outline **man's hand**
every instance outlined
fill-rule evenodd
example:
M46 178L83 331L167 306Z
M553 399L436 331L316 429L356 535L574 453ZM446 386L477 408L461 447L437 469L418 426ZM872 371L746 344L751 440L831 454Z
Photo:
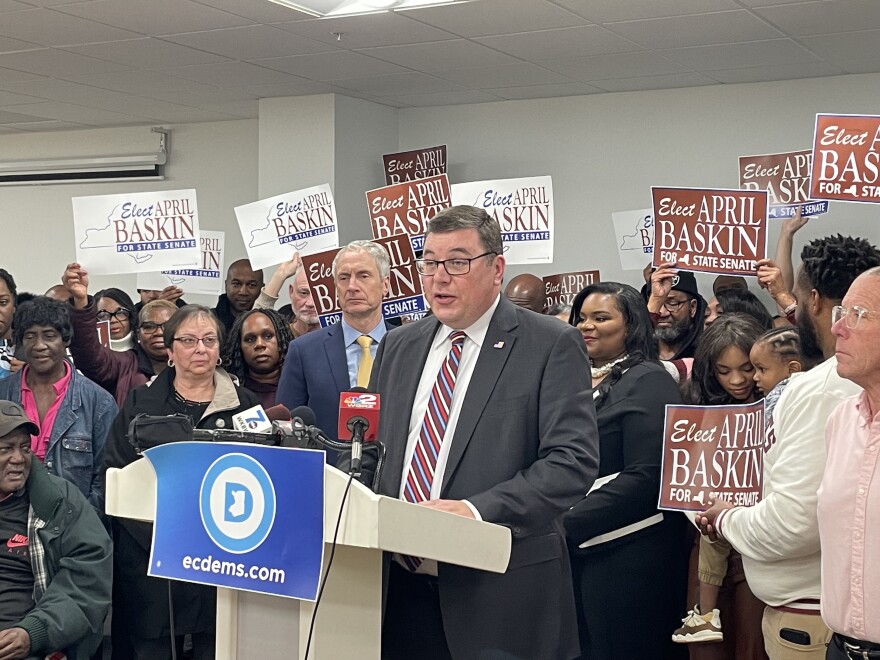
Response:
M733 505L721 498L711 499L708 500L708 508L696 514L695 520L702 534L707 536L710 540L714 541L718 539L717 529L715 523L718 516L723 510L733 508Z
M30 649L30 639L28 633L22 628L13 627L0 632L0 660L22 660L28 657Z
M647 306L650 313L659 313L669 294L672 288L674 279L678 272L674 262L665 262L660 264L656 271L651 274L650 281L650 295Z
M784 220L781 226L780 232L789 236L793 236L797 231L807 224L809 217L802 217L802 207L798 205L797 210L793 216Z
M419 505L425 507L439 510L473 519L475 518L471 509L464 502L457 500L448 500L439 499L420 502Z
M62 277L62 283L71 294L75 308L80 309L85 308L87 304L89 279L87 271L82 268L79 263L72 263L67 265L66 269Z
M277 269L280 271L284 278L286 280L294 276L302 265L301 258L297 250L295 251L291 259L278 265Z
M9 357L8 360L10 366L9 369L10 373L15 373L21 370L25 363L24 361L17 359L13 357Z
M158 299L165 300L172 302L175 302L184 295L184 291L178 287L171 285L162 290L159 294Z

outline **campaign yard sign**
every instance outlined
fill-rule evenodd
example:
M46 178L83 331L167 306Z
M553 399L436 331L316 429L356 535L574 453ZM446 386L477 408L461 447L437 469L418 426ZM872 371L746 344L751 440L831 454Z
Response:
M767 190L769 197L769 218L792 218L800 207L803 217L822 214L828 212L828 202L809 199L810 172L812 163L812 152L809 150L753 156L740 156L739 161L740 188L750 190Z
M647 264L653 260L654 238L654 224L653 209L641 209L637 210L612 213L612 218L618 255L623 270L643 270Z
M137 289L160 290L173 285L190 294L201 294L216 295L224 292L224 254L225 232L202 230L199 238L200 260L198 265L191 268L137 274Z
M76 258L91 274L135 273L197 266L199 258L199 222L195 189L78 197L72 197Z
M383 246L388 252L391 266L388 291L382 303L382 313L385 318L425 314L427 305L423 295L420 277L415 266L415 256L409 237L405 233L385 238L375 239L375 242ZM336 284L332 274L332 263L339 249L334 249L317 254L302 257L302 261L313 296L322 328L340 322L342 315L337 294Z
M670 510L700 511L706 509L710 498L722 498L738 506L755 505L761 498L763 486L763 466L765 447L764 403L760 401L756 403L724 406L666 405L664 440L661 474L661 489L658 508Z
M252 266L256 270L279 264L290 259L294 251L299 251L300 255L313 254L339 246L336 206L328 183L280 195L234 208L247 253Z
M811 198L857 202L880 203L880 116L867 115L816 114L810 192Z
M559 304L571 305L576 295L587 286L600 281L600 275L598 269L589 271L579 271L546 276L542 278L545 286L546 308L550 309Z
M755 276L756 262L766 257L768 198L768 191L652 187L655 229L655 246L652 263L655 267L664 262L674 262L681 269L708 273Z
M148 449L143 453L157 474L157 503L148 575L158 577L307 600L316 600L323 558L324 494L324 452L320 451L230 443L174 442Z
M504 256L508 265L529 265L539 263L552 263L555 227L552 180L550 176L534 177L454 184L451 188L452 205L471 205L483 209L499 223L502 234Z
M447 145L441 145L434 147L383 155L383 161L386 184L391 185L419 179L432 177L447 173Z
M440 211L450 206L450 189L446 173L431 177L392 185L365 192L374 239L384 239L401 233L410 236L413 250L422 251L427 222Z

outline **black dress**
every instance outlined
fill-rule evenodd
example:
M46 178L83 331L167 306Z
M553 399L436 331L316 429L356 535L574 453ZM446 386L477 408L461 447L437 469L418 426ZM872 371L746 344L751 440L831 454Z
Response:
M600 448L599 478L618 475L590 493L563 516L571 554L582 658L592 660L613 660L629 658L665 660L684 656L686 649L671 642L671 634L679 625L684 611L689 544L688 522L682 514L658 511L665 404L680 404L679 387L658 362L641 362L626 370L597 407Z

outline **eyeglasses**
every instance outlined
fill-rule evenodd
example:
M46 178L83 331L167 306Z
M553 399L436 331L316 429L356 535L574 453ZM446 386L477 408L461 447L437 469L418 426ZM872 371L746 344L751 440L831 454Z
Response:
M112 317L121 322L124 318L128 318L131 313L131 310L121 307L112 312L105 310L98 311L96 315L97 319L103 321L108 320Z
M144 322L140 324L140 330L145 334L151 335L164 330L164 323Z
M432 276L436 273L439 266L443 265L448 275L463 275L470 272L471 262L480 258L491 255L497 255L498 253L494 251L489 251L471 258L455 258L443 260L421 259L416 259L415 264L419 273L423 275Z
M843 306L835 306L832 310L832 325L837 324L841 319L845 320L845 324L848 329L853 330L857 328L862 318L872 319L877 317L877 313L858 306L852 306L849 309Z
M663 306L665 306L670 313L675 313L685 305L691 301L689 300L683 301L672 299L667 298Z
M174 337L173 340L181 343L181 345L188 349L194 349L200 341L206 349L210 349L218 345L219 339L217 336L210 335L200 338L189 336Z

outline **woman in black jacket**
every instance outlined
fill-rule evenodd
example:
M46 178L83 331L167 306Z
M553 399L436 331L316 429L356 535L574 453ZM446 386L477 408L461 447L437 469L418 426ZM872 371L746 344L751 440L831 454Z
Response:
M681 514L658 511L665 405L681 403L676 383L658 361L658 346L644 301L636 290L625 284L605 282L587 286L573 301L570 323L582 331L590 359L600 440L599 476L590 492L563 517L572 557L582 658L594 660L629 658L668 660L683 652L671 642L669 625L676 626L684 609L688 550L687 520Z

